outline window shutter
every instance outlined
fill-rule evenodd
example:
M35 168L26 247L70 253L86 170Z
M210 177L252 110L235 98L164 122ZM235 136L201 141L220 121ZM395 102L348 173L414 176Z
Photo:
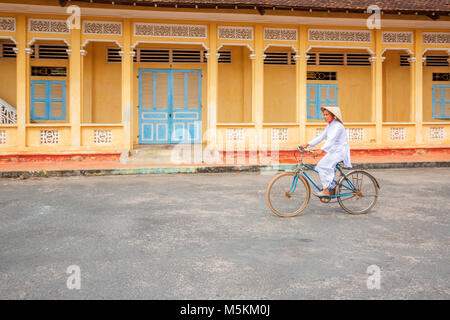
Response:
M200 100L199 93L199 73L195 72L189 72L188 74L187 72L188 92L188 108L196 109L199 108L199 98Z
M167 109L168 107L168 73L164 72L156 72L156 106L155 104L156 109Z
M154 105L153 104L153 72L145 72L141 73L141 89L142 91L141 96L141 100L142 106L140 106L141 108L146 109L153 109Z
M42 101L36 101L35 100L33 110L34 108L33 117L34 118L46 118L46 103L48 102Z
M185 73L183 72L174 72L173 75L173 102L174 108L178 108L183 109L185 108Z
M63 116L63 102L57 101L52 101L51 104L51 112L50 117L53 118L62 118Z

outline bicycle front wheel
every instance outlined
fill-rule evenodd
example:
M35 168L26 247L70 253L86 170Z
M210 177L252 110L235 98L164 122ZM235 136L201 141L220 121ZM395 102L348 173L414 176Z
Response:
M349 214L363 214L368 212L375 206L378 196L378 185L374 177L367 172L358 170L350 172L344 177L341 178L337 189L339 197L337 199L341 207Z
M292 217L297 215L304 210L310 199L310 188L308 183L303 176L299 176L294 172L281 173L273 179L269 185L266 193L266 197L269 208L277 215L281 217Z

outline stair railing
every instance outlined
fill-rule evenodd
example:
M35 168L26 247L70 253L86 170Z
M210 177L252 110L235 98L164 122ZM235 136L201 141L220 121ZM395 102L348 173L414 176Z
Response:
M16 124L17 120L17 113L16 109L9 104L7 102L0 98L0 124Z

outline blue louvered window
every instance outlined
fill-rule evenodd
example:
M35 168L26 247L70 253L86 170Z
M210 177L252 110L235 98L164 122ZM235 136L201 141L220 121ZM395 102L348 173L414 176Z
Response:
M450 85L433 85L433 91L432 95L433 103L433 119L450 119Z
M337 106L337 84L307 84L307 119L323 119L320 109L323 106Z
M66 104L66 85L65 81L55 81L33 80L31 83L31 120L66 120L66 112L65 108Z

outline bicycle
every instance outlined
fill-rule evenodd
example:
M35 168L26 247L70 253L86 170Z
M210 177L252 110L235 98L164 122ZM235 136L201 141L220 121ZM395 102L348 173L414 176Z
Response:
M296 168L292 171L279 174L271 181L267 189L266 195L266 199L270 209L277 215L281 217L292 217L297 215L305 209L310 200L311 188L309 183L310 181L319 192L322 189L308 176L307 171L318 172L308 165L303 163L304 152L311 153L313 152L299 147L297 149L301 154L301 158L298 160L296 154L295 156L298 163ZM336 165L335 174L337 169L340 173L338 180L332 180L336 183L335 192L329 196L319 198L322 203L330 203L332 199L336 199L340 206L349 214L363 214L368 212L375 206L378 196L378 192L380 188L377 180L370 174L363 170L353 170L347 173L342 172L344 168L342 161Z

